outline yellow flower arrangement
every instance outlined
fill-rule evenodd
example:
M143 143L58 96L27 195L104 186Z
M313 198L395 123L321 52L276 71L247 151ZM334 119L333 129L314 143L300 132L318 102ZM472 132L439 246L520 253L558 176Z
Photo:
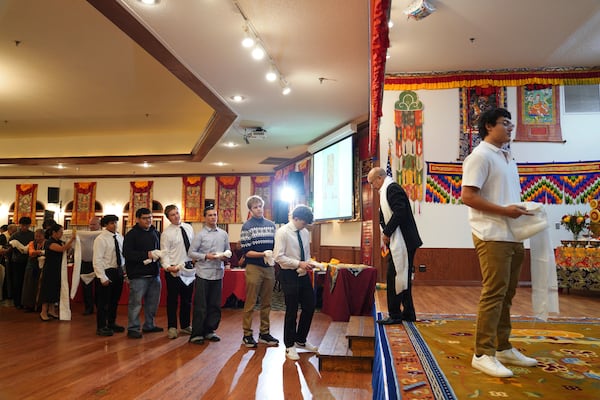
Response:
M561 220L561 224L569 231L573 234L575 241L577 239L582 230L588 227L588 222L589 214L582 214L581 212L577 212L574 214L568 214L563 216Z

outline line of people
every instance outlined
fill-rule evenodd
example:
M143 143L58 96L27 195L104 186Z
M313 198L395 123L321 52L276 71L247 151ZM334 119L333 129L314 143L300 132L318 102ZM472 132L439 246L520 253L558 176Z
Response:
M204 209L205 224L198 232L194 232L191 225L183 222L177 206L168 204L164 214L171 224L160 234L152 223L152 211L142 207L135 212L136 223L124 237L118 231L118 215L90 218L89 231L74 232L66 243L62 241L63 227L49 219L45 231L39 228L35 233L28 230L32 220L25 216L20 220L22 235L13 234L10 238L20 240L28 249L23 290L22 303L34 310L41 305L40 319L46 322L58 317L57 305L60 295L61 270L63 253L71 248L78 236L81 246L81 281L85 306L84 315L92 315L96 306L96 335L109 336L125 331L128 338L139 339L146 333L163 332L165 328L155 325L161 290L161 268L165 276L167 291L167 338L174 339L181 335L189 335L189 343L196 344L221 341L217 331L221 318L221 295L225 264L232 256L228 233L217 226L218 212L212 205ZM307 271L311 269L308 225L313 223L313 212L306 206L297 206L292 213L292 220L278 230L273 222L264 217L264 201L254 194L246 202L251 217L243 224L240 235L241 254L245 260L246 294L242 326L242 345L255 349L259 343L277 347L280 341L270 334L270 317L272 293L275 286L275 262L282 268L279 277L285 298L284 340L287 359L298 360L297 348L316 353L317 347L306 341L315 308L313 290ZM119 302L125 281L129 287L127 327L116 322ZM260 311L258 342L254 338L252 326L253 313L257 304ZM143 307L143 324L140 318Z

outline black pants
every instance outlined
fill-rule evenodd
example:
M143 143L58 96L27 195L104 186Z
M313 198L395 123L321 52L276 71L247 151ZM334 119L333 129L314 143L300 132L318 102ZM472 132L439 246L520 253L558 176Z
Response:
M221 304L222 280L208 280L196 277L195 285L194 306L192 324L192 333L191 337L204 336L217 330L221 319Z
M15 307L20 308L22 307L22 291L26 267L26 263L17 262L13 261L11 265L12 295L14 304Z
M284 295L286 307L284 323L284 342L286 347L293 347L295 342L305 343L310 329L315 308L315 296L309 275L299 276L296 270L292 270L282 269L279 274L279 278ZM301 313L298 321L298 306L301 305Z
M115 324L119 299L120 299L123 285L123 273L121 268L110 268L105 271L108 278L111 282L107 286L103 286L99 278L94 279L95 285L96 302L97 312L97 329L108 327Z
M186 328L190 326L190 316L193 290L195 285L191 284L188 286L178 277L173 277L170 273L165 271L165 278L167 290L167 306L168 328L172 327L177 328L177 309L179 305L179 316L180 328Z
M397 294L395 291L395 280L396 274L395 267L391 253L387 256L389 257L388 266L386 277L387 289L387 301L390 318L397 319L402 319L408 321L416 321L416 316L412 296L412 278L414 257L416 253L416 249L414 250L408 250L407 289Z
M89 312L93 312L94 308L94 297L93 293L94 281L93 281L86 285L82 279L81 283L82 289L85 308L85 311ZM83 261L81 263L81 269L80 274L87 274L93 272L93 262Z

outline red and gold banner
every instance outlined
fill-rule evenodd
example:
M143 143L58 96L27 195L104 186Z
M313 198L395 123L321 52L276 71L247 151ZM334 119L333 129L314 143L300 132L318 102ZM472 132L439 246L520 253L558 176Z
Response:
M94 216L95 210L96 182L74 182L74 199L71 224L76 226L79 225L88 225L90 218Z
M311 158L308 158L297 163L298 172L302 172L303 176L304 186L305 190L304 193L301 193L299 199L299 203L308 204L309 202L310 182L310 178Z
M264 202L264 217L267 219L272 220L273 192L272 184L273 182L273 176L252 176L251 179L251 194L260 196Z
M219 215L219 223L225 224L234 223L241 223L240 211L239 207L240 201L239 197L241 180L239 176L224 176L222 177L215 177L216 185L216 205Z
M35 220L37 196L37 184L16 184L16 197L13 222L17 224L21 217L30 217L35 226Z
M205 194L204 187L205 181L205 177L183 177L182 194L183 221L188 222L202 222L204 219L203 215Z
M274 190L276 190L282 186L290 172L293 172L295 169L295 164L292 163L283 168L278 170L275 172L274 183Z
M136 223L135 218L135 214L138 209L143 208L147 208L152 210L153 181L130 181L130 199L129 216L130 226L134 226Z

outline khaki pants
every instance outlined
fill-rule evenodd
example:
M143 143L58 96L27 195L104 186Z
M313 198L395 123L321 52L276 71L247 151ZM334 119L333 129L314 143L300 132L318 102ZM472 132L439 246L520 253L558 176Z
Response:
M271 308L271 301L275 280L274 267L264 267L255 265L248 263L245 270L246 288L246 297L244 307L243 328L244 336L250 336L253 334L252 325L252 319L254 307L257 302L257 298L260 297L260 328L259 332L262 334L270 333L270 321L269 316Z
M475 354L495 356L496 351L501 351L513 348L508 339L511 332L510 309L515 294L524 257L524 248L522 242L482 241L473 235L473 240L479 259L482 278L482 289L478 307L478 312L475 343Z

